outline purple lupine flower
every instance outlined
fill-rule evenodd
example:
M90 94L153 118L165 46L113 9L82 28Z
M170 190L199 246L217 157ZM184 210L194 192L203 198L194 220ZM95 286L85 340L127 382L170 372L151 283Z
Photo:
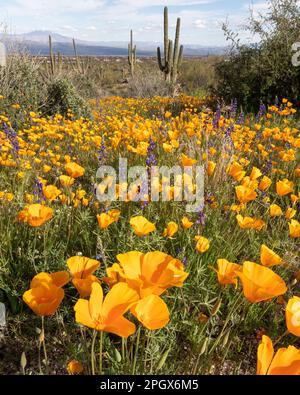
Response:
M204 213L204 207L202 207L202 208L199 212L197 221L196 222L196 223L201 225L204 226L205 224L206 217Z
M266 163L262 169L262 174L265 175L269 174L271 172L272 168L272 162L271 157Z
M106 147L104 142L104 138L102 137L101 145L99 150L98 151L98 159L100 164L103 164L105 161L107 157Z
M218 104L217 109L215 113L213 118L212 123L215 129L216 128L219 126L219 121L221 117L221 108L220 104Z
M3 125L3 131L12 146L13 155L18 156L18 152L20 149L20 147L16 131L15 131L11 128L4 122Z
M211 205L213 203L213 199L211 198L213 198L213 194L210 192L208 192L205 198L205 203Z
M150 138L148 147L147 152L147 157L146 162L148 175L150 176L150 170L151 166L153 166L157 165L157 162L155 154L156 146L155 142Z
M181 263L182 262L184 266L187 266L187 257L185 256L181 259Z
M146 200L141 202L141 207L143 210L147 208L149 205L149 201Z
M241 111L239 117L238 121L237 119L237 124L242 125L244 124L245 120L245 116L243 111Z
M46 200L43 194L43 185L39 180L38 178L35 178L34 185L34 189L33 193L37 198L38 203L39 203Z
M260 104L259 111L256 118L256 122L260 122L259 121L264 114L265 116L266 111L266 107L264 103L261 102Z
M235 118L236 116L238 105L237 99L235 97L235 99L231 101L230 114L230 118Z

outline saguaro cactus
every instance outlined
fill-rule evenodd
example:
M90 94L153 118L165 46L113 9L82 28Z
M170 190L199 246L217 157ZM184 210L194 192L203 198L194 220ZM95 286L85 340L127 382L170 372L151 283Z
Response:
M52 77L54 77L55 73L55 57L53 52L52 43L52 39L50 34L49 36L49 47L50 63L50 68Z
M79 57L77 51L76 42L75 44L75 40L73 37L73 46L75 58L77 70L77 72L81 72L83 70L81 70Z
M0 43L0 67L6 67L6 49L5 45L1 42Z
M158 63L160 70L164 73L166 81L175 84L177 79L178 71L182 61L183 53L183 45L179 45L180 31L180 26L181 22L180 18L177 18L176 30L174 48L173 50L173 41L169 40L168 29L168 9L166 6L164 9L164 58L162 61L161 51L159 46L157 49L157 53Z
M136 45L133 45L133 32L131 29L130 34L130 42L128 45L128 61L130 68L131 75L133 78L134 74L134 71L136 63Z

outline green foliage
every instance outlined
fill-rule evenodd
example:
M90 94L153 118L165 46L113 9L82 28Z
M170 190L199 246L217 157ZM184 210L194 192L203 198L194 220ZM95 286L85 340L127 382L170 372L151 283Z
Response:
M252 13L246 28L253 36L260 37L256 45L241 44L238 34L234 34L226 25L223 27L227 40L231 41L232 47L228 56L216 65L217 86L215 91L229 103L234 97L238 100L239 104L251 109L259 106L260 101L271 103L277 96L281 98L285 97L299 104L300 84L300 67L295 67L292 63L292 47L294 43L299 42L300 34L300 10L296 0L268 0L269 9L267 14L256 17Z
M23 107L27 108L29 110L38 108L45 95L45 90L38 72L39 64L33 61L31 63L26 56L19 55L21 56L12 56L8 58L7 66L4 68L0 68L0 94L4 96L10 104L14 104L16 103Z
M64 79L58 79L50 82L47 88L47 97L46 102L44 108L44 113L47 115L53 115L58 113L62 115L66 116L69 110L76 116L80 116L87 117L89 114L89 110L87 105L83 99L77 94L72 84L68 80Z

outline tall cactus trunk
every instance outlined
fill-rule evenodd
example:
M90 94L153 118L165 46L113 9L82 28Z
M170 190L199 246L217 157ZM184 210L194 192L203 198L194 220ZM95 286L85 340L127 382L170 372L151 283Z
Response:
M77 51L76 42L75 44L75 40L73 37L73 47L74 51L75 59L77 70L80 73L84 71L81 68L79 57Z
M49 37L49 47L50 63L51 77L54 78L55 72L55 60L53 50L52 43L52 39L50 34Z
M130 34L130 42L128 45L128 62L130 67L130 71L131 77L134 77L134 74L136 62L136 45L133 45L133 32L131 29Z
M174 87L176 85L178 74L178 70L181 64L183 55L183 46L179 44L180 36L180 29L181 21L179 17L177 20L176 27L176 31L174 45L174 50L173 47L173 41L169 40L168 27L169 22L168 19L168 9L166 6L164 9L164 60L162 57L160 47L157 48L157 56L159 68L164 74L165 80L169 83Z

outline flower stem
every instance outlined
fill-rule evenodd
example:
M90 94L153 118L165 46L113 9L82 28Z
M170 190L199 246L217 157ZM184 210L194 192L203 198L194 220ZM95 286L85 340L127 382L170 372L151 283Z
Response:
M137 358L139 345L140 339L140 334L141 330L139 326L137 333L137 338L136 342L135 353L133 362L132 371L132 375L136 374L135 373Z
M91 361L92 375L95 375L95 341L97 336L97 332L94 330L92 341L91 352Z
M44 354L45 360L46 370L46 374L50 373L48 371L48 360L46 346L45 341L45 337L44 320L44 316L42 316L42 339L43 339L42 341Z
M287 330L274 342L273 346L277 345L285 336L289 334L289 330Z
M99 373L101 376L102 372L103 358L103 331L100 332L99 349Z

